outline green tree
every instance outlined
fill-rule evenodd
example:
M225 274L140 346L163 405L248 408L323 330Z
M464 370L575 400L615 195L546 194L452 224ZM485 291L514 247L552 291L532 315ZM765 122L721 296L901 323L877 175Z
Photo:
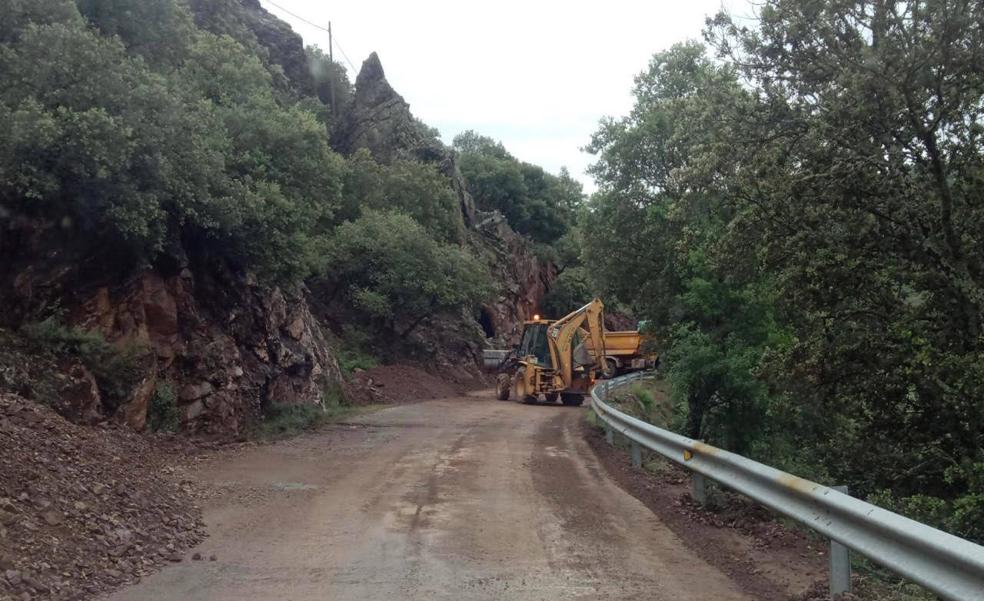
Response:
M956 532L981 536L971 521L981 513L979 468L984 439L984 358L981 326L984 315L981 191L984 77L980 72L983 8L975 3L919 2L836 2L768 0L762 7L757 27L746 27L722 15L711 23L707 36L719 55L714 62L693 42L657 55L635 84L636 105L626 118L605 121L592 141L600 190L584 213L585 257L605 290L630 304L656 325L666 346L667 371L684 406L688 432L758 455L802 473L849 484L859 494L875 493Z
M984 436L984 369L981 326L984 319L984 245L982 241L982 93L984 89L982 30L984 7L977 3L921 2L803 2L765 2L759 28L744 28L722 15L708 34L723 58L741 66L744 79L759 92L756 110L743 114L732 142L734 160L742 166L729 181L742 203L731 228L731 247L752 251L760 267L776 275L779 306L795 327L797 344L776 356L772 366L794 376L785 384L801 402L818 405L830 415L850 416L849 424L835 424L837 435L819 439L815 454L861 493L883 486L902 496L919 493L950 498L972 491L972 478L943 476L952 467L981 461Z
M404 339L423 322L435 316L464 309L472 310L491 293L490 277L486 267L460 246L440 244L430 236L426 229L407 215L397 212L366 211L360 218L338 226L325 254L322 277L329 291L328 303L341 294L370 326L378 332L394 333Z
M180 67L155 67L129 51L118 37L108 37L89 27L72 6L59 6L65 16L59 21L32 23L33 14L18 3L7 17L0 47L0 73L6 84L0 92L0 122L11 134L0 141L0 202L11 212L45 218L66 225L66 233L86 241L97 251L124 244L131 252L115 253L136 262L152 260L169 244L183 242L205 245L217 255L273 278L297 279L309 272L320 238L327 232L340 202L343 160L329 149L324 128L311 113L295 105L282 106L272 89L271 76L258 60L230 38L195 31ZM123 29L132 25L120 6L95 3L105 11L93 13ZM156 25L165 33L174 25L166 20Z
M541 302L541 309L547 318L556 319L564 316L588 303L594 297L589 273L587 269L582 267L572 267L563 271L553 283L550 289Z
M78 9L84 17L106 35L119 37L130 51L139 55L149 62L176 65L187 58L187 52L195 32L193 20L187 6L171 0L77 0Z
M563 235L573 222L576 210L583 202L583 193L580 185L565 170L560 177L548 173L538 166L521 162L507 152L502 144L468 130L456 136L453 145L460 155L460 170L465 178L468 189L483 210L498 210L515 230L540 243L552 243Z
M450 180L438 171L436 165L398 158L388 165L377 163L367 149L360 149L348 160L348 172L345 180L344 217L351 220L365 210L396 210L409 215L430 231L431 235L445 241L460 240L464 226L460 214L457 197L452 189Z
M653 324L667 351L670 380L687 416L686 433L692 437L710 439L739 451L747 450L754 441L740 433L754 431L768 407L768 395L750 372L767 341L779 334L767 304L760 302L754 291L760 288L759 280L719 268L716 247L732 212L726 191L706 171L719 163L712 151L728 130L727 116L748 101L733 69L710 62L701 44L687 43L654 56L648 69L635 80L636 105L625 119L604 121L589 148L601 158L592 168L602 187L584 217L585 263L592 266L601 289L628 304Z

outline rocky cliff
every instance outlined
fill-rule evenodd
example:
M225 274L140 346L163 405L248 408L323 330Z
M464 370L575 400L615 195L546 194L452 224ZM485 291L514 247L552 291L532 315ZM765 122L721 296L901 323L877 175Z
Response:
M47 309L58 304L63 310L61 320L74 327L100 333L105 340L121 348L138 349L140 372L116 399L100 393L87 369L75 361L54 361L46 369L55 372L59 412L75 421L92 422L112 418L139 430L145 427L152 396L165 385L173 390L181 424L184 430L215 434L241 434L267 404L318 404L327 396L339 393L344 385L332 349L319 322L311 315L303 288L289 290L259 285L250 274L238 272L202 257L190 262L183 254L165 256L157 265L123 268L107 261L101 267L102 276L92 275L93 264L76 261L72 245L59 238L59 229L23 220L5 230L0 238L0 255L6 259L0 267L0 326L15 327L40 318ZM26 377L17 378L16 366L3 366L12 372L5 377L12 382L31 381ZM29 390L16 390L28 396L42 396ZM41 372L35 382L48 376Z
M361 148L367 148L378 161L385 162L404 157L435 163L450 180L458 198L462 221L467 227L466 240L489 264L500 287L500 295L483 307L479 319L485 336L500 344L515 340L523 321L534 314L556 276L555 266L539 260L533 252L532 244L514 231L499 213L480 211L466 188L464 180L458 168L454 151L445 146L430 130L413 116L408 103L388 83L379 57L374 52L364 62L356 81L356 90L353 105L333 142L342 153L351 153Z

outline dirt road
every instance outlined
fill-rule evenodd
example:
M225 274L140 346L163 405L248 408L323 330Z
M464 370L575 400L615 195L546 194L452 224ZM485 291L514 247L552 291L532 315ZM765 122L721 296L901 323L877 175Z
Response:
M721 572L699 559L641 503L610 481L581 436L584 409L497 402L488 394L393 407L359 418L358 422L205 462L192 476L221 491L204 506L210 537L197 549L204 561L186 560L110 597L114 601L378 600L427 599L561 599L734 600L751 598Z

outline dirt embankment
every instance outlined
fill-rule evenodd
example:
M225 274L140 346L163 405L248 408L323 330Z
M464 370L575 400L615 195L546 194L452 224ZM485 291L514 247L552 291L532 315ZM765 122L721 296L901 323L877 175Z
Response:
M138 579L163 563L182 560L181 552L204 538L204 527L187 483L179 482L168 465L169 457L182 452L179 442L154 441L120 426L87 427L71 424L48 408L14 395L1 394L0 403L0 599L89 599L97 593Z
M654 463L661 468L658 472L646 471L633 467L628 452L607 445L602 431L584 423L584 435L608 473L622 488L641 501L686 544L690 551L740 583L744 589L762 601L784 601L805 595L825 585L827 558L826 543L785 527L766 509L730 496L722 508L712 511L701 508L690 496L690 479L686 472L658 459Z
M490 383L480 378L467 377L460 381L452 381L426 371L419 367L408 365L385 365L357 372L353 379L359 388L370 392L373 402L388 404L401 404L452 397L477 389L491 387Z

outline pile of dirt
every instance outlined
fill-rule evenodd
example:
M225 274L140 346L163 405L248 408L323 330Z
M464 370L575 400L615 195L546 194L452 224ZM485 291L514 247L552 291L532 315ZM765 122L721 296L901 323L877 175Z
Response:
M120 426L86 427L72 424L46 407L12 394L0 394L0 517L0 599L82 599L140 578L160 563L183 560L182 551L204 539L204 527L187 482L177 482L166 460L168 448Z
M474 387L467 383L455 383L447 381L418 367L407 365L385 365L358 372L354 375L356 381L371 392L374 402L401 404L457 396Z

